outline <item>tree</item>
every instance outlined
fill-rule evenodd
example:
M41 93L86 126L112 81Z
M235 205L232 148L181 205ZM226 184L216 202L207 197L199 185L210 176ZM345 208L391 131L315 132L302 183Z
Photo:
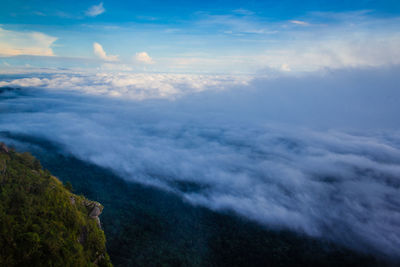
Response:
M71 183L68 181L66 182L65 183L64 187L71 192L73 192L73 188Z

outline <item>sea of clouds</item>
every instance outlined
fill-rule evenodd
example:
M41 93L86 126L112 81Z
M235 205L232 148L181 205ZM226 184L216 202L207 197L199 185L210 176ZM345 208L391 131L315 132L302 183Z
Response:
M45 88L51 90L66 90L89 94L98 95L127 98L137 100L142 100L152 98L166 98L170 99L179 97L188 93L193 93L211 89L218 90L222 90L237 85L246 85L251 77L243 75L236 76L230 75L200 75L196 74L148 73L105 72L95 73L73 72L66 73L60 72L56 73L29 74L29 77L25 77L17 79L13 79L13 75L8 75L8 77L3 77L4 81L0 81L0 86Z
M400 68L395 66L390 68L337 70L296 76L241 76L217 75L101 73L96 74L72 73L49 73L22 75L1 75L0 86L18 88L22 90L4 90L0 95L0 140L11 142L8 133L42 137L60 145L64 152L111 169L125 179L174 192L193 204L205 206L217 211L229 210L273 228L294 230L315 237L328 239L357 249L399 259L400 251Z

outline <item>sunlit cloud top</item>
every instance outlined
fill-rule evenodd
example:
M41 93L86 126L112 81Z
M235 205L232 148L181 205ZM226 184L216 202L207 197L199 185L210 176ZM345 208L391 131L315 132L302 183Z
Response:
M32 4L25 1L5 2L0 13L0 66L5 67L27 65L38 67L77 67L143 71L172 72L245 73L254 73L264 69L288 72L311 71L325 68L370 67L400 64L400 4L396 1L352 1L348 3L333 1L291 1L219 1L215 3L211 1L196 2L192 1L111 1L47 2Z

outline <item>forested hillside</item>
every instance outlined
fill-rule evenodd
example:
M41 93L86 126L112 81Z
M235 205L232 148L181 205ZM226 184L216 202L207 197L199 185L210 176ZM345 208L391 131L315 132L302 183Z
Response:
M70 184L64 185L47 170L43 170L38 160L28 153L17 153L0 143L0 266L111 266L110 259L106 251L104 233L100 226L98 216L103 209L102 205L96 202L87 200L84 196L79 196L72 193Z

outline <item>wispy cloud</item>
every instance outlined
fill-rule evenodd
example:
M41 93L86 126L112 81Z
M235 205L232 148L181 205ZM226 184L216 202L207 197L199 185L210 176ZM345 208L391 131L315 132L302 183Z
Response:
M103 48L99 43L95 42L96 43L93 43L94 54L101 59L105 60L106 61L117 61L118 59L118 55L107 55Z
M244 15L249 16L255 14L254 12L246 9L240 8L238 9L236 9L232 11L235 14Z
M299 25L306 26L311 25L307 22L298 20L292 20L288 21L291 22L291 23Z
M271 29L268 25L261 22L256 18L252 17L250 18L246 16L228 15L215 15L203 14L202 19L197 22L198 26L203 27L207 27L215 28L219 31L232 33L239 34L267 34L276 33L276 31Z
M103 2L101 2L97 5L94 5L89 8L85 13L87 16L94 17L99 15L105 12L105 8L103 6Z
M43 17L48 16L44 13L39 11L33 11L32 13L35 15Z
M6 30L0 27L0 55L7 56L27 55L46 56L52 56L54 55L53 51L51 47L57 39L56 37L53 37L40 32L32 32L18 31Z

